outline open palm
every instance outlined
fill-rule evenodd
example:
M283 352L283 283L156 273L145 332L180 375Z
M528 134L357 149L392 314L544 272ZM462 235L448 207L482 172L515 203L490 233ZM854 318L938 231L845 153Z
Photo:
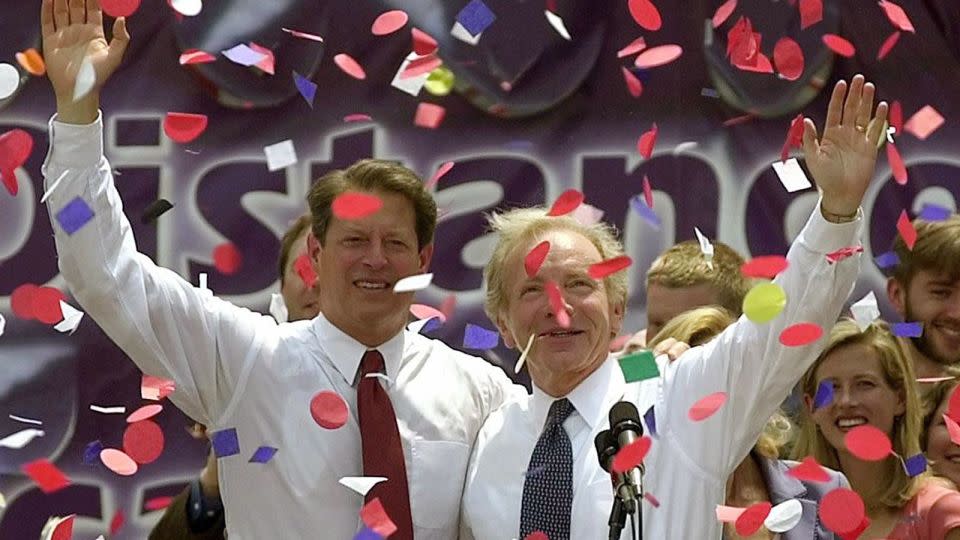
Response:
M103 29L102 11L97 0L43 0L41 10L41 21L44 56L47 72L59 101L72 100L81 66L88 61L96 75L95 91L99 89L120 64L129 38L123 18L116 19L114 26L114 39L108 44Z
M874 85L865 82L863 76L857 75L851 83L847 93L847 83L840 81L835 87L829 103L823 136L818 140L816 127L810 119L805 119L803 139L805 161L824 197L824 204L829 211L846 214L856 211L873 176L877 157L878 145L883 133L888 108L886 103L881 102L873 116Z

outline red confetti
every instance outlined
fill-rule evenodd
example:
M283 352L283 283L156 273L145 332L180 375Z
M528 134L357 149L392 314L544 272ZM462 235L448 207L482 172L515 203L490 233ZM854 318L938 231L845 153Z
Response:
M917 240L917 233L907 214L906 210L903 209L897 221L896 227L901 237L904 241L908 250L912 250Z
M693 421L701 421L707 419L719 410L726 401L728 395L724 392L716 392L698 400L688 411L688 417Z
M634 97L638 97L642 94L643 88L642 83L630 70L625 67L621 67L623 77L629 93Z
M357 61L349 55L345 53L341 53L334 56L334 61L339 68L348 75L359 80L364 80L366 77L365 71Z
M15 315L23 319L30 320L36 319L34 312L33 298L39 288L36 284L27 283L19 286L13 290L10 299L11 309Z
M544 532L540 531L535 531L525 536L523 540L549 540L548 536Z
M902 106L899 100L894 100L890 106L888 118L891 126L894 127L897 134L902 132L904 123L903 118Z
M33 316L38 320L46 324L56 324L63 320L62 309L59 302L66 300L65 294L57 288L45 287L39 287L34 291L32 299L33 303L32 312Z
M25 163L32 151L34 142L32 136L22 129L14 129L0 135L0 175L7 190L12 196L16 196L18 192L18 185L15 170Z
M908 174L902 158L895 144L889 143L886 146L887 158L895 180L900 185L905 185L908 180Z
M802 50L798 43L792 39L787 37L783 37L776 43L773 54L774 62L781 77L790 81L795 81L802 75L804 68L804 58Z
M199 114L168 112L164 120L163 128L166 135L171 139L179 143L187 143L197 138L206 128L208 124L208 119L206 115Z
M123 451L139 464L147 464L156 461L163 452L165 440L162 430L154 421L140 421L128 425L123 435Z
M915 29L912 23L902 7L888 0L880 0L879 4L892 24L900 30L915 33Z
M953 418L960 418L960 386L957 386L951 393L946 414Z
M436 55L432 54L419 57L409 62L407 66L399 75L399 79L406 79L429 73L439 67L443 64L442 60Z
M275 74L275 57L273 51L254 42L250 42L248 45L251 49L265 56L265 58L253 65L271 76Z
M348 411L347 404L340 395L332 391L325 390L317 393L312 399L310 403L310 411L313 418L317 424L326 429L337 429L341 427L346 423L348 416Z
M949 436L951 440L954 444L960 445L960 427L954 419L947 414L943 414L943 418L948 431Z
M821 520L827 528L839 534L843 534L854 530L862 523L865 513L863 501L857 493L847 488L837 488L827 493L821 500L818 511Z
M189 49L181 54L179 58L179 63L182 65L198 64L214 62L216 61L216 57L208 52L197 49Z
M356 122L362 122L371 121L372 117L366 114L359 113L355 113L344 116L343 122L347 123Z
M121 529L125 522L125 516L122 510L117 510L112 519L109 528L109 534L112 535L116 534Z
M807 345L816 341L823 335L823 330L819 325L812 323L797 323L786 328L782 331L779 337L780 343L789 347L794 347Z
M175 391L175 382L170 379L166 379L149 375L143 375L141 386L141 395L143 399L154 399L159 400L166 397Z
M337 196L331 204L331 208L335 217L346 220L359 219L369 216L377 212L382 208L383 204L382 200L377 196L363 192L347 191Z
M829 474L811 455L803 459L800 463L789 470L787 474L799 480L822 483L827 482L831 479Z
M792 119L784 144L781 151L781 161L786 161L788 155L791 148L802 148L803 120L803 114L801 113Z
M68 477L46 458L41 458L22 465L21 468L25 474L29 476L45 494L51 494L72 484Z
M595 280L599 280L627 268L632 264L632 260L629 256L623 255L597 263L591 265L588 269L588 275Z
M895 31L889 36L888 36L881 46L878 52L877 57L878 61L882 60L886 57L896 44L900 38L901 32Z
M744 276L752 278L766 278L771 279L786 269L789 263L785 257L777 255L764 256L756 257L745 263L741 266L741 272Z
M910 133L921 140L926 140L931 134L942 126L944 122L944 118L936 109L927 104L907 120L903 127L904 131Z
M629 44L618 51L617 56L618 58L622 58L628 56L638 53L647 47L643 37L638 37Z
M71 540L73 533L73 529L75 514L73 514L62 519L56 526L50 537L50 540Z
M549 252L550 246L550 241L543 241L528 252L524 259L524 265L525 271L528 277L534 277L538 272Z
M658 132L658 126L654 122L650 130L641 135L638 141L637 146L638 151L643 158L648 159L651 157L655 146Z
M828 263L832 264L852 256L855 254L863 252L863 246L852 246L850 247L845 247L826 255Z
M365 526L382 537L387 538L397 530L397 526L392 521L387 514L379 498L375 498L361 507L360 516Z
M548 212L546 216L556 217L565 215L573 211L583 203L584 199L583 193L574 189L567 189L557 198Z
M758 531L769 514L773 504L769 502L760 502L752 505L746 509L737 519L735 523L735 528L738 535L745 537L751 536Z
M100 5L104 13L114 18L127 17L135 13L138 9L140 5L140 0L100 0Z
M644 200L648 207L653 208L653 198L652 189L647 175L644 175L642 184L643 188Z
M801 17L801 30L803 30L822 20L823 16L823 4L822 0L799 0L799 9Z
M312 262L308 255L302 254L294 261L294 268L297 274L307 288L312 288L315 284L318 277L314 270Z
M451 170L454 166L456 162L449 161L442 164L426 184L425 187L428 190L437 185L438 181Z
M660 507L660 503L658 499L656 498L651 494L647 492L648 493L644 493L643 497L655 508L659 508Z
M856 540L860 539L860 535L869 527L870 523L870 519L865 515L861 523L858 527L851 531L846 533L840 534L841 540Z
M632 443L620 449L614 457L611 466L612 472L617 473L625 472L640 465L652 446L652 439L647 436L643 436Z
M655 5L649 0L628 0L628 7L631 15L638 25L647 30L651 31L655 31L659 30L662 24L662 20L659 12Z
M668 44L647 49L640 53L634 61L634 65L639 68L647 69L664 65L674 61L683 54L683 50L681 46L674 44Z
M713 28L717 28L723 24L730 16L737 6L737 0L727 0L726 2L717 8L712 18L712 22Z
M547 293L551 308L556 315L557 323L561 328L569 328L570 324L570 317L566 308L566 304L561 291L557 283L551 280L545 284L545 289Z
M234 244L229 242L217 245L212 254L214 265L219 272L226 275L231 275L237 272L242 264L242 256L239 250Z
M447 318L443 312L431 306L423 304L412 304L409 311L419 320L434 318L438 319L442 322L446 322Z
M151 511L162 510L168 507L173 501L173 497L166 496L162 497L156 497L145 501L144 506L144 510Z
M414 125L421 127L432 129L437 129L445 116L446 111L444 107L432 103L420 102L415 113Z
M440 311L448 318L452 317L456 307L456 295L450 294L441 302Z
M892 453L892 445L890 440L886 433L874 426L865 424L854 428L845 434L844 441L845 447L850 453L859 458L868 461L878 461L884 459Z
M153 404L147 405L141 407L132 413L127 418L127 423L130 424L143 421L153 417L162 412L163 406L158 404Z
M433 37L419 29L415 27L411 29L413 44L413 49L416 54L422 56L433 54L438 48L438 43Z
M394 10L381 13L372 24L371 31L372 35L380 36L387 35L397 31L407 24L408 20L408 14L401 10Z
M851 42L840 36L833 34L825 34L822 38L823 43L830 49L838 55L846 57L853 57L855 54L855 48Z

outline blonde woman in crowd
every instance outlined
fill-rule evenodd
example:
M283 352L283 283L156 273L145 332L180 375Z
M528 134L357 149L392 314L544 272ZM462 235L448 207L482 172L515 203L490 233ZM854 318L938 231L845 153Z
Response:
M948 410L951 397L960 383L957 378L936 383L930 387L924 395L923 403L925 412L924 423L924 432L921 442L930 467L935 474L944 478L948 479L956 485L960 485L960 447L952 441L944 417ZM958 376L955 368L947 371L947 376Z
M826 348L800 381L805 403L800 434L793 451L794 458L812 456L824 466L841 471L864 502L869 524L858 538L899 540L928 539L960 540L960 494L950 488L949 483L934 477L928 472L910 477L897 457L892 455L878 461L864 461L847 450L844 441L845 435L855 427L868 424L886 433L896 454L906 459L919 453L922 416L913 369L898 341L884 323L874 323L863 331L852 320L842 320L831 330ZM833 401L815 409L814 398L818 389L824 383L833 385Z
M803 511L800 522L790 530L778 535L762 527L751 537L743 537L737 534L733 523L727 523L724 528L724 537L729 540L738 540L748 538L752 540L797 540L834 539L835 535L818 522L818 505L821 498L830 491L838 487L850 487L841 473L829 471L830 480L822 483L805 482L788 475L787 472L795 463L778 459L780 452L791 436L793 426L785 416L777 412L769 420L752 451L740 464L727 481L725 506L744 508L762 502L769 502L774 506L791 499L797 499L801 502ZM664 325L648 345L654 347L671 338L688 344L693 347L707 343L736 320L729 310L716 306L708 306L691 310L676 316Z

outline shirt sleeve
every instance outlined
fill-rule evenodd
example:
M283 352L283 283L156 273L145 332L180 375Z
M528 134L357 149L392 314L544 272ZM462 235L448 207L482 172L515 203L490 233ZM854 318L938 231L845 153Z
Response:
M952 490L944 490L944 494L935 500L928 509L925 519L927 531L927 538L944 538L949 531L960 527L960 493Z
M853 287L859 270L859 256L855 255L834 263L828 262L826 255L841 248L858 245L862 223L862 214L853 222L841 224L828 223L821 214L818 206L787 253L788 267L773 280L785 291L787 300L784 310L770 322L759 324L751 321L744 316L707 344L692 349L667 366L661 381L656 420L663 442L687 458L691 468L718 482L723 482L754 445L764 425L808 367L815 360ZM786 347L778 339L784 329L798 323L814 323L823 329L823 337L813 343L798 347ZM722 391L727 399L717 412L704 420L692 421L687 413L699 399Z
M59 268L74 296L82 307L144 373L173 379L177 386L170 399L192 419L214 426L235 392L242 373L264 345L264 336L276 336L275 332L260 331L276 327L271 318L237 307L193 286L174 272L160 267L138 251L114 181L110 165L103 155L101 115L90 125L74 125L57 122L55 116L50 123L50 149L42 168L46 191L53 185L47 204L55 235ZM86 205L93 217L78 229L69 232L61 225L63 212Z

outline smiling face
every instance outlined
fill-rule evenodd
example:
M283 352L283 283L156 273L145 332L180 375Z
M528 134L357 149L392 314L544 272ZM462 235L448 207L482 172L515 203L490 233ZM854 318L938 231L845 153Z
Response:
M960 484L960 447L952 441L943 417L947 411L950 400L951 393L948 392L935 412L926 433L926 456L931 462L933 470L938 474L949 479L955 483Z
M825 380L833 384L834 398L832 403L813 412L813 397L807 394L805 400L817 426L829 443L839 452L845 452L844 437L851 430L860 425L869 424L881 430L893 440L895 419L905 413L905 398L902 392L892 387L888 381L879 355L876 350L862 343L841 345L828 353L816 370L814 377L817 389Z
M947 276L927 270L918 270L906 287L893 277L888 283L888 292L891 300L898 313L907 321L912 322L918 321L923 322L923 335L910 341L918 351L938 364L945 365L960 363L960 280L951 281Z
M581 234L566 229L553 229L533 238L518 243L505 260L505 268L519 270L505 272L503 290L506 301L497 318L497 324L507 346L523 349L533 334L535 340L526 362L531 376L537 387L554 396L565 395L590 374L606 359L609 342L619 331L623 316L623 306L619 303L612 304L604 283L590 278L587 273L589 265L602 261L601 253L592 242ZM550 241L550 252L535 277L529 278L523 270L523 259L531 249L544 240ZM546 286L550 280L559 286L570 320L570 326L564 329L558 321L557 314L551 306Z
M404 195L377 191L370 193L382 199L383 207L374 214L356 220L342 220L331 216L323 246L311 235L308 241L311 260L315 261L321 295L321 311L330 322L365 345L375 347L390 339L405 326L414 293L395 294L392 289L399 279L425 272L432 256L433 247L432 243L419 250L413 204Z

